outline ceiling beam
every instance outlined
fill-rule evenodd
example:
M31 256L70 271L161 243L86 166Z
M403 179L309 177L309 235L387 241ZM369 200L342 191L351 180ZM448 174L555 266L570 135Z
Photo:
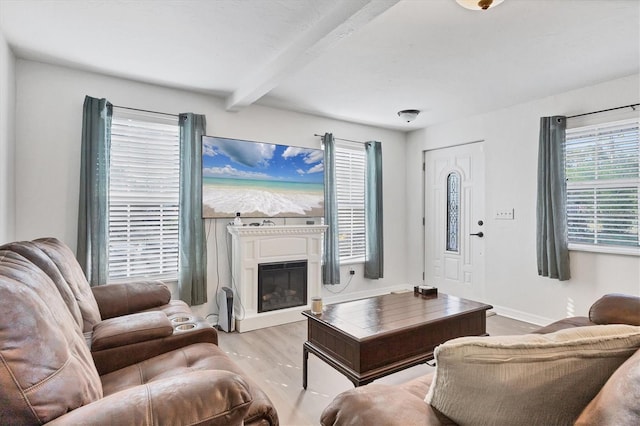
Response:
M334 8L295 40L290 46L264 66L260 67L233 92L226 100L226 110L235 111L252 104L277 86L283 79L299 70L328 50L336 43L345 38L396 4L400 0L351 0L337 2Z

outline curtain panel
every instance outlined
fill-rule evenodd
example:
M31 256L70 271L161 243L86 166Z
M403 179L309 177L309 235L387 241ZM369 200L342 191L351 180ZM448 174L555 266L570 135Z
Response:
M539 275L564 281L570 279L567 220L566 213L566 188L564 148L565 143L566 117L559 116L541 117L540 122L539 149L538 158L537 219L537 262Z
M108 202L109 154L111 137L110 133L113 107L106 99L98 99L86 96L84 101L81 146L81 161L79 199L77 249L76 256L91 286L106 284L107 278Z
M366 233L364 275L365 278L376 279L383 278L384 251L383 236L383 199L382 160L381 143L376 141L365 143L366 161L365 208L365 215Z
M207 268L206 245L206 238L204 230L204 221L202 217L202 144L201 140L206 131L206 116L189 113L184 113L179 115L180 141L180 196L179 247L178 286L180 299L191 305L199 305L207 302L207 293L206 272Z
M335 141L331 133L326 133L323 137L324 151L324 201L325 215L324 219L325 223L328 227L325 235L324 242L322 274L323 284L340 284L340 266L338 236L339 231L338 226L338 219L337 196L335 164Z

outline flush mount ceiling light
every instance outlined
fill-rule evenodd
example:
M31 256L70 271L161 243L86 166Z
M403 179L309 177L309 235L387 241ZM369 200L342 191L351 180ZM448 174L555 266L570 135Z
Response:
M505 0L456 0L457 3L463 7L472 10L485 10L497 6Z
M400 118L407 123L412 121L418 116L420 112L419 110L412 109L408 109L406 110L402 110L397 113Z

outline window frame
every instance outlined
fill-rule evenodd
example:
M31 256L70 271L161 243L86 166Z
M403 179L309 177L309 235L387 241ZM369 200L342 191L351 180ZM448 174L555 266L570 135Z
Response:
M568 174L566 187L567 207L567 223L568 229L570 224L570 207L569 202L571 190L600 190L629 188L636 191L636 212L635 216L636 228L640 228L640 170L638 176L604 180L592 179L572 182ZM599 123L584 123L566 130L565 150L564 155L565 173L568 167L567 152L570 147L569 139L571 135L588 132L601 132L618 127L630 126L638 128L640 124L640 117L635 116L631 118L610 119ZM568 250L601 253L640 256L640 229L638 229L638 246L607 244L591 244L572 241L569 234ZM640 165L640 138L633 140L638 157L638 162ZM594 166L594 175L600 170L599 166ZM636 131L636 136L640 133ZM598 202L594 202L594 207Z

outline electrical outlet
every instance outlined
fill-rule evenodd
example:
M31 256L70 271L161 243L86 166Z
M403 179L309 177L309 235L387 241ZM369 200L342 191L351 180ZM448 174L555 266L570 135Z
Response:
M514 210L513 208L511 209L505 209L497 210L495 214L495 219L500 220L514 220Z
M351 275L355 275L355 270L351 269L349 271L350 276Z

